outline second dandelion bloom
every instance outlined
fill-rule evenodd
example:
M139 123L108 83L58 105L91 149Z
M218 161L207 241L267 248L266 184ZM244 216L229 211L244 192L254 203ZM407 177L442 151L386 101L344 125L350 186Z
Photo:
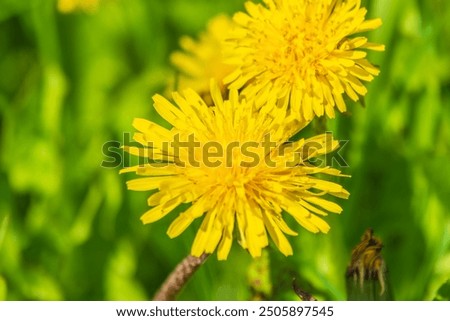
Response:
M215 79L221 88L222 93L225 93L225 87L222 79L232 72L235 66L224 63L225 58L224 45L229 31L235 27L234 22L228 16L221 14L211 19L207 26L207 30L201 33L196 41L190 37L185 36L180 39L180 45L183 50L172 53L170 59L172 63L179 73L177 79L177 89L182 89L191 88L201 95L201 96L210 100L209 91L210 78Z
M293 113L306 122L316 116L326 115L332 119L335 115L335 107L341 112L346 112L345 95L356 101L368 91L363 82L369 82L379 73L378 69L367 60L367 50L383 51L385 46L369 42L367 38L358 34L378 28L381 24L381 19L365 20L367 10L361 6L361 0L263 0L264 4L246 3L247 13L238 13L233 17L239 27L229 41L233 54L229 60L240 65L224 80L234 89L242 89L245 96L252 97L258 95L261 102L268 96L275 96L278 100L279 105L285 106L289 105Z
M227 259L234 237L254 257L261 256L261 250L269 244L269 236L284 255L291 255L293 251L286 235L297 235L295 228L288 227L289 217L308 231L327 233L330 227L323 218L328 212L340 213L343 209L334 202L326 199L327 195L340 198L347 198L349 193L340 185L327 179L332 176L344 176L337 170L323 164L318 166L319 156L334 151L339 145L329 133L289 143L289 139L300 128L297 120L282 109L272 111L277 108L275 100L269 100L257 111L254 100L243 99L236 90L230 92L229 99L224 100L217 85L213 81L211 87L212 106L208 106L193 89L173 94L174 104L159 95L154 96L154 105L157 111L171 126L166 128L144 119L136 119L133 125L138 130L133 139L143 147L124 147L128 152L142 157L146 160L145 164L127 168L121 172L133 172L143 177L128 181L128 188L137 191L156 191L148 198L148 203L152 208L140 218L145 223L152 223L168 215L181 204L189 204L189 208L177 216L166 233L172 238L178 236L196 219L203 220L192 245L191 255L198 256L216 251L219 259Z
M80 11L88 13L94 13L97 11L100 4L101 0L58 0L57 6L59 11L62 13L71 13L75 12Z

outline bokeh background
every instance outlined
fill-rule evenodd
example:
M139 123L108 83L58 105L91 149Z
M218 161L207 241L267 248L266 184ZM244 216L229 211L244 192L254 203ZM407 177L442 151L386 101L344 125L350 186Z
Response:
M152 94L165 92L168 82L175 74L168 57L172 51L179 49L178 40L182 35L197 36L211 17L223 12L230 14L243 8L243 0L29 0L0 0L0 300L149 300L170 271L189 251L196 229L191 227L180 237L170 241L165 232L175 214L151 225L143 226L138 218L146 209L147 193L127 192L125 182L130 177L118 174L119 168L102 168L102 145L110 140L122 141L124 133L132 133L131 121L135 117L156 118L151 102ZM349 113L326 123L339 139L350 140L341 151L349 165L344 171L353 178L340 181L351 193L350 200L339 202L345 208L342 215L328 216L332 228L328 235L313 235L300 229L300 237L290 238L295 254L287 259L270 248L264 262L254 261L247 252L235 243L227 261L219 262L211 256L179 296L184 300L246 300L258 297L273 299L296 299L291 286L292 278L320 299L345 300L345 272L352 248L366 229L371 226L384 243L383 254L389 270L389 282L396 300L449 299L450 250L450 4L446 0L374 0L362 2L369 8L369 17L382 17L384 26L369 35L370 40L386 44L386 52L371 54L371 60L380 66L381 74L370 84L364 107L350 103Z

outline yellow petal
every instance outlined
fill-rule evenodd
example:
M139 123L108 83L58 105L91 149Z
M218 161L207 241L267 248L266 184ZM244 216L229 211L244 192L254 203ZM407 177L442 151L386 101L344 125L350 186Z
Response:
M220 224L219 220L215 220L213 228L212 228L205 246L205 252L208 253L213 253L222 237L222 232L223 228L221 222Z
M363 48L376 51L385 51L385 46L384 44L380 44L368 42L364 45L360 47Z
M322 198L314 197L304 197L304 200L310 203L317 205L330 212L336 213L340 213L342 212L342 208L337 204L333 202L326 200Z
M158 94L153 96L154 106L157 112L167 121L175 127L180 126L182 129L186 126L185 122L186 118L183 112L179 109L174 106L165 98Z
M182 213L172 222L167 231L167 233L170 238L174 238L178 236L185 231L186 228L192 223L193 219L189 216Z
M233 237L234 221L234 217L233 219L229 221L229 223L225 226L223 234L222 239L219 245L217 254L218 258L218 260L226 260L227 257L231 248Z
M151 209L145 213L141 216L141 221L145 224L151 223L157 221L169 213L179 205L180 205L180 203L178 199L174 199L169 202L162 204Z
M382 20L380 18L376 18L376 19L367 20L362 23L357 29L356 32L364 32L372 30L379 28L382 24Z
M146 191L155 189L159 188L161 183L169 178L166 177L162 177L154 176L156 177L152 177L140 178L127 181L127 186L129 190L138 191Z
M286 256L292 255L293 253L292 247L287 239L272 219L270 215L263 213L263 217L265 224L265 225L270 236L281 253L282 253Z
M333 91L333 96L337 106L340 112L342 112L342 113L346 111L346 106L341 94L340 93L338 94Z
M211 232L217 212L217 208L213 208L212 210L208 212L204 218L200 228L197 233L191 248L191 255L198 257L205 253L208 238Z

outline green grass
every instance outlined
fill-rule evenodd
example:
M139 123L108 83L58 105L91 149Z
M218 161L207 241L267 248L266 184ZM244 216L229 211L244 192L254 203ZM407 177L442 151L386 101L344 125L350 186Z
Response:
M103 143L112 140L122 141L124 132L132 132L131 122L134 117L156 118L151 102L152 94L164 92L168 77L173 74L168 59L183 34L194 35L204 27L209 18L220 12L232 13L242 8L242 1L132 0L104 0L96 13L60 14L55 2L43 0L25 1L0 0L0 300L149 300L168 273L189 251L195 232L194 226L172 241L165 233L174 215L145 227L138 218L146 209L147 193L127 192L125 182L129 176L118 174L118 169L101 168ZM370 17L382 17L384 26L369 35L371 40L386 44L386 52L371 54L371 60L380 65L381 73L370 85L364 108L356 104L349 107L351 115L340 115L326 124L338 139L351 141L341 150L350 167L342 169L353 178L339 181L351 192L350 200L339 202L345 209L341 216L331 216L327 219L332 228L328 235L313 235L305 231L291 240L295 255L287 258L270 249L269 264L274 299L297 299L292 290L292 278L320 299L345 300L345 272L352 249L366 228L372 227L384 244L383 254L389 270L390 285L396 300L418 300L445 299L450 271L450 45L450 5L444 0L420 1L365 1ZM244 300L252 297L247 273L254 264L249 254L234 243L228 261L220 262L211 256L179 296L185 300Z

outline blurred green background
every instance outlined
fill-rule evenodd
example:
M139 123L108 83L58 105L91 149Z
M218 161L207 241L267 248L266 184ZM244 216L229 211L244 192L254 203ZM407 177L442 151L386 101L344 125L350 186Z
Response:
M180 237L170 241L165 232L175 214L151 225L143 226L138 218L146 209L147 193L127 192L125 182L130 176L118 175L118 169L102 168L102 145L109 140L122 141L123 132L132 132L131 122L134 117L155 118L150 96L165 90L168 79L174 74L169 62L169 54L178 48L178 38L183 35L195 36L211 17L221 12L232 13L243 8L243 0L102 0L94 7L69 7L77 1L28 0L0 0L0 300L149 300L171 270L188 253L196 228L190 228ZM364 107L350 104L351 115L340 115L326 124L339 139L351 140L341 151L350 167L342 169L353 178L340 181L352 193L349 201L339 201L345 210L341 216L328 216L332 228L328 235L313 235L301 229L299 237L291 238L295 255L287 258L269 249L269 264L256 262L236 243L227 261L218 262L215 256L210 257L180 295L183 300L246 300L254 297L255 277L273 285L269 299L295 299L291 284L294 276L299 285L321 299L342 300L346 299L344 275L351 251L366 228L372 227L385 245L383 252L389 271L389 281L396 300L448 299L450 263L450 4L445 0L415 1L372 0L363 2L369 9L369 17L382 17L384 26L368 35L371 40L386 44L386 52L371 54L371 61L380 65L381 74L370 84ZM95 4L95 0L84 0L79 3Z

